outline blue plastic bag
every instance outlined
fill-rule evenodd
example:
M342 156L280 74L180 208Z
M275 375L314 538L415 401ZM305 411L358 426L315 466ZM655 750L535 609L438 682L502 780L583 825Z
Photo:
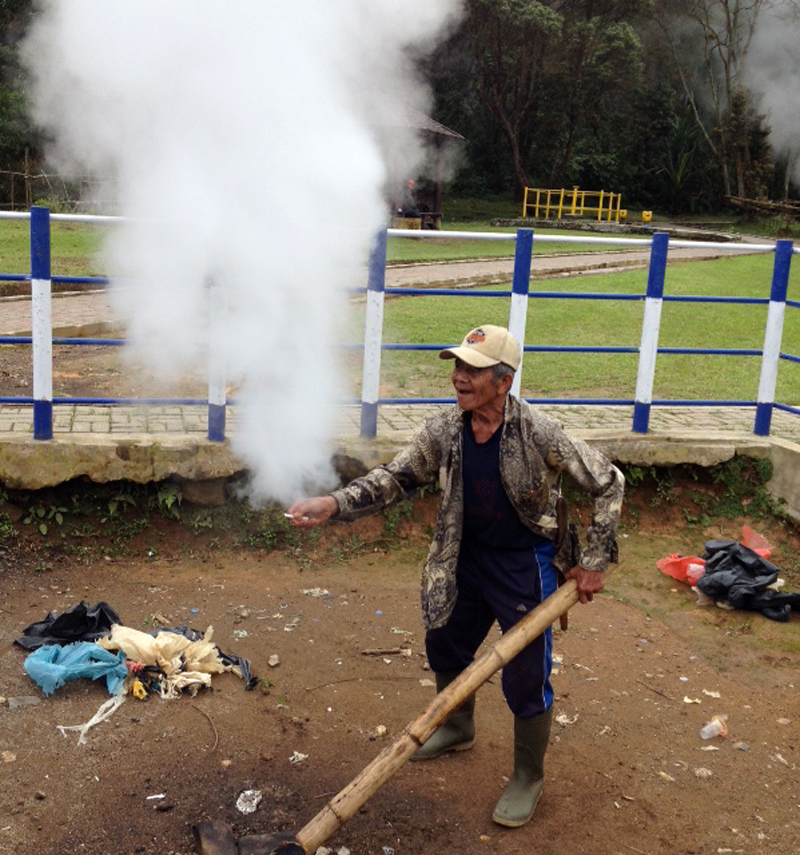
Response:
M28 656L24 662L24 670L42 690L47 697L68 681L86 677L96 680L105 677L109 694L116 695L122 692L127 673L123 653L113 653L105 650L92 642L78 642L66 646L54 645L43 646Z

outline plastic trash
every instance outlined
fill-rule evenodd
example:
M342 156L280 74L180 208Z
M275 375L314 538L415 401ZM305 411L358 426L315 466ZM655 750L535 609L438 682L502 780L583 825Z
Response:
M662 572L677 580L692 586L696 585L697 581L705 572L705 560L696 556L682 556L678 554L671 554L656 561L656 567Z
M67 646L51 645L42 647L30 654L23 664L24 670L41 689L47 697L69 681L86 677L95 680L105 678L109 693L113 695L120 694L123 690L123 684L127 676L124 654L112 653L91 642L78 642Z
M227 654L214 644L211 644L212 632L210 627L203 633L185 626L164 628L148 633L117 624L108 639L101 639L97 644L106 649L124 651L129 660L141 662L147 665L156 665L161 657L175 665L168 669L172 675L185 670L187 664L186 660L181 660L180 654L186 652L186 645L176 642L170 643L170 636L179 636L189 642L198 642L202 649L192 650L192 659L210 657L206 662L206 667L194 669L216 674L220 669L215 667L209 670L208 661L217 659L224 667L220 670L233 670L241 676L245 683L245 688L251 691L258 683L258 678L252 675L250 662L248 659ZM172 696L171 690L165 686L161 696ZM211 657L211 651L216 651L215 655ZM204 640L210 643L203 645Z
M761 535L745 524L741 530L741 534L740 543L757 553L760 557L768 559L771 554L771 547L768 541Z
M116 695L116 696L104 702L98 709L93 717L83 724L71 726L65 726L57 725L56 728L66 739L67 732L79 732L78 746L86 743L86 733L94 726L108 719L118 708L125 700L125 695Z
M248 814L255 812L262 798L262 793L258 790L245 790L238 796L236 803L236 807L241 813Z
M784 622L789 620L792 609L800 609L800 594L783 594L769 588L778 580L779 568L744 545L732 541L715 540L705 543L706 566L704 575L697 581L697 586L703 593L717 601L728 601L733 608L760 611L766 618Z
M58 616L52 611L42 620L34 623L23 629L23 636L15 640L15 644L27 650L34 650L46 644L58 644L63 645L81 641L94 641L108 634L114 624L120 623L120 618L114 609L103 601L91 606L83 600Z
M728 733L727 720L727 715L716 715L700 729L700 737L705 740L711 739L717 737L726 737Z
M37 696L22 696L20 697L9 697L6 702L10 710L16 710L25 707L39 704L42 700Z

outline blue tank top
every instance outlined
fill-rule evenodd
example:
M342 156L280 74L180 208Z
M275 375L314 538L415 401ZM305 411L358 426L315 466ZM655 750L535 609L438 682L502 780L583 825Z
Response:
M480 444L476 442L471 425L471 417L467 417L463 434L463 472L464 510L462 544L472 547L487 547L495 550L514 551L529 551L540 539L522 523L505 491L500 474L500 443L503 427L498 428L488 441Z

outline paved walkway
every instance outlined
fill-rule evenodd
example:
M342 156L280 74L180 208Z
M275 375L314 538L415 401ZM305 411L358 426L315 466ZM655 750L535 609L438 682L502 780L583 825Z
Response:
M207 408L203 406L91 406L55 405L53 412L53 429L56 436L96 434L124 435L150 433L186 434L198 439L207 434ZM652 407L649 427L652 432L693 431L717 436L722 433L752 435L755 415L754 407ZM631 430L633 410L631 406L588 406L546 405L539 408L560 420L568 430ZM437 405L387 405L379 408L377 436L387 438L407 437ZM32 406L0 406L0 436L19 438L33 435ZM340 439L358 438L360 428L360 407L353 405L338 408L332 433ZM800 415L775 410L770 431L773 436L800 444ZM226 433L236 433L238 423L236 407L229 407L226 420Z
M438 286L510 283L513 275L514 259L510 257L506 259L495 259L439 262L426 264L394 265L387 268L386 287ZM620 249L609 251L590 251L573 254L534 255L531 268L532 278L554 278L595 273L604 273L627 269L644 269L649 265L650 250ZM718 248L671 248L668 257L669 263L697 260L707 260L732 255L731 250L724 250L726 244L720 243ZM771 243L759 239L759 243Z
M466 287L510 282L513 274L514 258L510 258L431 263L427 264L392 265L387 270L386 287ZM107 294L103 289L95 292L59 293L52 295L52 322L55 335L91 337L117 325ZM535 255L532 264L533 276L550 278L593 273L605 273L615 270L647 267L650 251L620 250L561 255ZM0 299L0 335L31 335L31 300L25 296ZM724 249L690 249L674 248L669 253L669 262L716 258L727 254Z

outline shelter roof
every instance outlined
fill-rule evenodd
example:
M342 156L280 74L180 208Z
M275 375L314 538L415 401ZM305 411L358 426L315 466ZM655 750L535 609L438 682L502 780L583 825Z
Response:
M437 135L457 139L465 139L462 135L429 117L413 107L405 103L398 103L395 107L395 111L398 125L406 127L416 128Z

